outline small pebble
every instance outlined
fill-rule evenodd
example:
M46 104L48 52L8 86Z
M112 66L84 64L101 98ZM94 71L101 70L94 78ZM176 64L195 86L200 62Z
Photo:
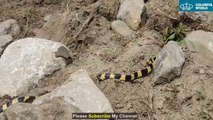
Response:
M50 20L52 16L53 15L47 15L44 17L44 21L46 21L46 22Z
M199 73L202 74L204 74L204 72L205 74L204 69L200 69Z

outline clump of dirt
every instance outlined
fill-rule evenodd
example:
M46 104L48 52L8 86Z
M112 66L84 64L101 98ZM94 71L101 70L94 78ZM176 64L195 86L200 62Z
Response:
M129 38L123 37L117 34L110 29L110 23L109 19L97 13L93 17L88 23L88 25L79 33L79 31L84 23L90 15L91 11L96 0L63 0L59 1L43 0L19 0L15 1L3 0L0 3L0 21L13 18L17 20L21 28L21 35L15 39L27 37L40 37L63 43L69 47L73 52L74 62L66 67L66 68L56 72L50 76L46 76L43 80L39 81L38 88L50 91L64 83L72 72L82 68L87 70L98 87L100 88L110 101L116 113L117 112L138 112L140 119L146 120L163 119L191 119L198 120L202 119L209 120L213 118L213 86L212 82L213 74L213 69L202 65L194 64L193 59L190 52L186 50L186 62L183 68L182 76L165 85L153 86L153 73L147 77L136 80L134 83L124 82L119 82L111 80L100 82L97 80L96 75L100 73L107 72L131 73L144 68L148 59L157 55L161 49L163 42L164 44L163 37L160 31L166 26L175 24L180 21L184 22L191 19L174 17L178 15L175 7L169 7L170 2L164 1L167 5L154 6L150 2L155 2L159 3L159 1L149 1L147 2L149 17L147 24L142 28L135 32L135 36ZM47 15L51 15L50 20L46 21L43 19ZM187 22L188 26L192 26L189 21ZM195 26L200 24L194 21ZM73 39L76 34L80 35L74 39ZM158 15L155 14L160 11ZM194 28L189 29L193 30Z

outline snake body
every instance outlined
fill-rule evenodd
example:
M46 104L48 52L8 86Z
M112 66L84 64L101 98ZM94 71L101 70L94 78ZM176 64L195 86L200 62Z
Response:
M108 73L98 74L97 78L100 80L114 79L124 81L132 81L139 78L147 76L153 71L153 65L155 61L156 57L152 58L147 62L147 67L132 74L127 75L118 73L114 74L115 73Z
M31 101L33 101L38 97L36 96L26 96L22 97L19 97L12 100L6 103L1 106L0 107L0 113L1 113L8 109L8 107L16 103L21 103L29 101L33 102Z

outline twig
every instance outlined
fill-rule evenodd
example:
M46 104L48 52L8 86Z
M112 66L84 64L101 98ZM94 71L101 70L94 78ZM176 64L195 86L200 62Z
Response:
M92 19L97 11L98 8L100 4L99 0L98 2L94 3L94 5L91 11L89 16L83 24L79 31L77 33L73 38L75 41L76 39L80 34L83 30L89 23Z
M175 18L167 14L159 9L157 9L156 12L153 13L160 16L162 16L166 17L170 19L177 20L177 18Z
M78 20L81 24L82 22L79 18L78 13L74 14L76 15L77 22Z

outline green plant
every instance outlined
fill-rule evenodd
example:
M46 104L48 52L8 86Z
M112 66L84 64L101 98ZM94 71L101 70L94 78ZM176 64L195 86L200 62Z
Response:
M168 27L168 25L164 30L163 35L165 43L167 43L169 41L175 41L179 43L179 45L183 46L181 47L186 47L186 44L184 39L186 36L186 30L185 32L186 26L181 23L180 22L176 28L172 27Z

